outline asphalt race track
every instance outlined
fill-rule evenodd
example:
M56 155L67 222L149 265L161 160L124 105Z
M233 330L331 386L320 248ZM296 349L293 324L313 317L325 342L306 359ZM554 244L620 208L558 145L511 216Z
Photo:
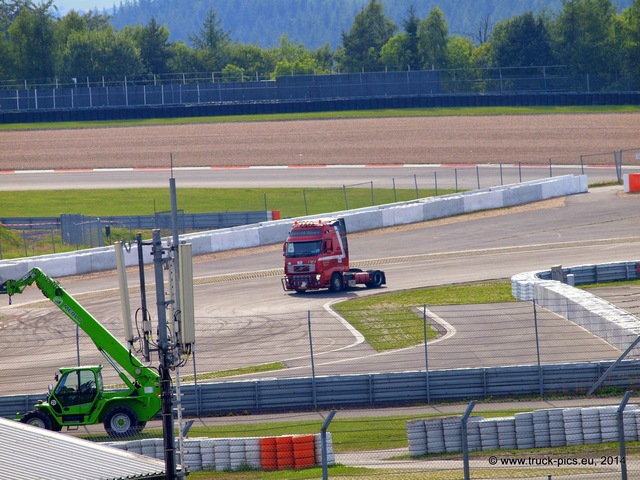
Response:
M317 292L302 295L283 292L279 279L282 259L280 246L195 258L197 334L196 355L198 373L279 361L289 368L262 376L310 376L307 315L312 312L316 375L363 373L423 369L425 360L423 345L379 355L342 321L328 312L330 303L358 296L428 286L510 277L524 271L546 269L555 264L575 265L637 259L640 239L637 231L640 197L622 194L622 187L604 187L580 195L544 202L534 208L519 208L498 212L485 212L443 221L426 222L415 226L351 235L352 261L378 265L387 273L388 285L382 290L357 289L339 293ZM0 382L4 395L14 393L43 392L58 367L76 363L76 341L68 319L41 297L35 286L20 296L13 297L13 305L0 307ZM513 303L507 316L510 328L526 331L524 336L495 337L499 326L492 330L492 338L487 339L482 325L493 313L470 307L463 315L460 308L429 307L429 318L450 334L430 347L430 369L533 363L530 304ZM581 361L616 358L621 352L565 320L546 313L539 318L541 324L561 325L550 338L542 337L546 362ZM120 338L122 330L115 272L106 272L83 277L69 277L57 279L82 305ZM80 342L83 364L105 363L85 339ZM138 274L134 268L129 273L129 286L136 286ZM153 280L152 271L147 269L147 283ZM156 318L155 305L150 305L152 318ZM133 309L139 299L132 294ZM573 342L582 348L567 348ZM183 374L193 373L187 365ZM258 275L245 275L249 272L262 272Z

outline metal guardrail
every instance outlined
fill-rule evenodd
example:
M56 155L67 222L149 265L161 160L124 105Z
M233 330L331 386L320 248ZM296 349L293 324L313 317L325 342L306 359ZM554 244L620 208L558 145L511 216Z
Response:
M272 211L227 212L220 212L191 214L179 213L178 219L180 230L200 230L225 228L258 223L271 220L273 216ZM108 225L121 228L150 230L156 228L171 228L171 222L170 215L159 212L154 215L137 215L121 216L81 217L85 219L92 218L104 226ZM60 217L0 217L0 225L10 229L25 230L42 230L59 229L63 223L64 217L69 217L73 220L82 218L78 215L64 215Z
M562 394L577 395L586 393L613 362L590 362L561 364L517 366L390 373L380 373L287 379L269 379L181 385L183 415L201 416L243 412L259 413L320 408L382 407L420 402L441 402L498 397ZM640 377L640 360L629 360L620 363L613 373L602 386L629 389ZM0 396L0 416L9 417L32 408L36 401L45 398L46 393L25 395Z
M569 274L574 276L575 285L602 283L614 281L633 280L640 278L640 263L633 261L631 262L619 262L603 264L584 265L562 268L563 276L565 280ZM537 273L537 278L544 280L553 280L552 270Z

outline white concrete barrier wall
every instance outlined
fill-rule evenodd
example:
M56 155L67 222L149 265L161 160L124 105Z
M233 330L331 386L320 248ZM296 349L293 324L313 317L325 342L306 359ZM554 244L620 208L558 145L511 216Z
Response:
M536 271L522 273L512 277L512 295L520 301L531 301L535 299L537 304L564 317L588 330L622 351L626 350L629 346L640 334L640 322L636 316L588 292L558 281L542 279L538 276L549 271ZM640 345L630 353L636 355L640 354ZM578 266L571 269L579 269L585 266Z
M349 231L354 232L419 222L488 209L492 209L544 200L549 198L588 192L586 175L568 175L558 177L467 192L392 204L304 217L305 219L333 217L344 217ZM0 281L19 278L34 267L38 267L54 278L115 269L114 247L103 247L69 253L0 261ZM246 248L283 242L294 219L284 219L239 227L182 235L180 239L193 245L193 251L196 255L234 249ZM130 251L125 252L125 264L129 266L138 265L137 247L133 245ZM145 246L143 257L144 263L152 263L151 246Z

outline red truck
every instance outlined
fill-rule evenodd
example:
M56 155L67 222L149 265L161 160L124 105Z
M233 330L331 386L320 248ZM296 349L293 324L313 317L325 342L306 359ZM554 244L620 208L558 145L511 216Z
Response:
M337 292L347 288L362 284L369 288L378 288L387 283L384 271L378 270L362 270L349 267L349 254L345 222L343 218L332 218L323 220L312 220L296 221L291 229L283 246L283 254L285 258L284 267L285 275L282 279L282 284L285 291L292 290L298 292L327 288L331 291Z

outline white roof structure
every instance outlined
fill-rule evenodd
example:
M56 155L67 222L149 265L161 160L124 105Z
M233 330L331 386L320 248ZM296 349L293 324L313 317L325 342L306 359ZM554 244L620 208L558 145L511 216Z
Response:
M0 418L0 480L116 480L135 479L156 480L165 479L165 467L164 462L67 435L31 426L12 420Z

